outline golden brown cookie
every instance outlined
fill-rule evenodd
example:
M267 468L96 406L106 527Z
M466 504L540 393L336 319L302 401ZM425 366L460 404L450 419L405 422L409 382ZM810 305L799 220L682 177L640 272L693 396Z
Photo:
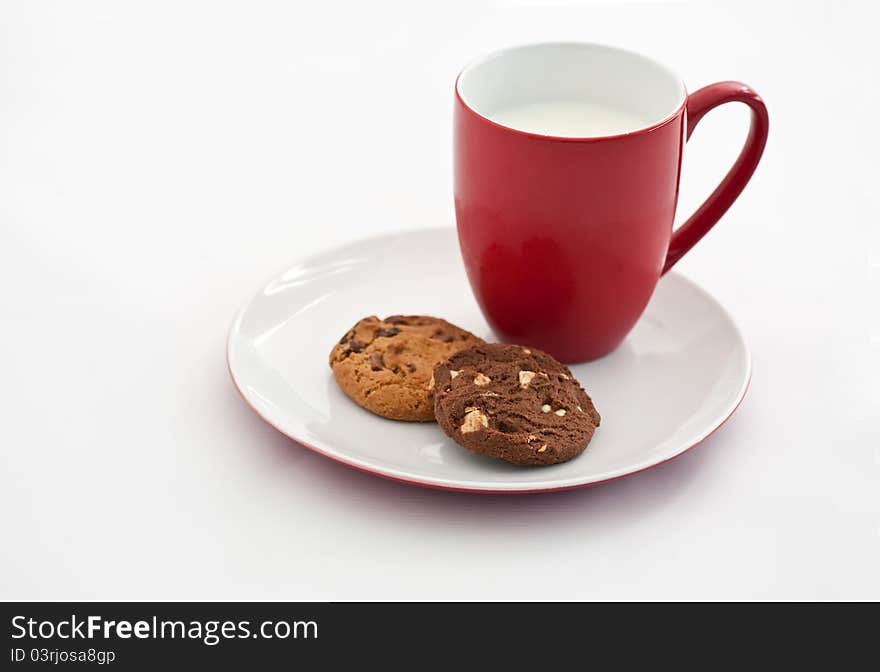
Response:
M461 349L484 342L480 338L442 319L426 316L406 316L394 315L381 320L374 316L366 317L355 324L332 350L329 360L337 384L355 402L371 412L390 419L414 421L434 421L434 407L430 395L434 366Z

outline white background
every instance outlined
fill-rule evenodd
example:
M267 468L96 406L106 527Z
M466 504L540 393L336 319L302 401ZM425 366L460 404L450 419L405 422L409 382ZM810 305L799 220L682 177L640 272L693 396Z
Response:
M553 3L461 3L61 2L21 1L0 6L0 599L523 599L880 598L880 76L877 22L865 3ZM474 56L509 44L557 39L601 41L645 52L677 68L691 89L722 79L741 79L763 94L771 113L770 142L754 180L718 227L677 266L731 309L754 352L752 390L733 420L695 451L641 475L581 491L524 497L467 496L389 483L330 462L276 433L241 402L228 378L224 356L226 330L235 311L267 277L307 253L382 231L451 224L451 88L457 70ZM742 144L746 109L728 105L706 117L687 148L679 213L688 213L713 187Z

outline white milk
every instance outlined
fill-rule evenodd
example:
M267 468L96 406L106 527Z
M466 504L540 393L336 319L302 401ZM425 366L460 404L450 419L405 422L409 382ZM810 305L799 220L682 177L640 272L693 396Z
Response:
M633 113L591 102L558 100L531 103L512 106L495 111L489 118L496 123L519 130L545 135L568 137L588 137L614 135L638 130L651 125L651 121Z

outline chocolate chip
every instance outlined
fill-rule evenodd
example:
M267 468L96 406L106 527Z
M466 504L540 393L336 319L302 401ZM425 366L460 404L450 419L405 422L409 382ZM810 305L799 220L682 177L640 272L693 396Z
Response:
M382 355L378 353L373 353L370 357L371 370L376 371L380 371L384 369L384 361Z
M414 373L416 371L416 367L414 364L410 363L406 364L407 368L410 373Z
M391 327L393 328L380 330L377 332L377 336L382 337L392 337L400 333L399 329L395 327Z
M501 432L506 433L516 433L522 431L520 427L513 423L508 420L500 420L498 423L498 428Z
M351 340L347 346L347 352L353 352L357 353L361 352L364 346L359 342L355 340Z
M387 323L394 324L405 324L407 320L405 316L399 315L395 315L385 318L383 321Z
M438 330L433 334L432 338L439 341L448 343L454 341L454 336L452 333L442 330Z
M344 344L350 340L354 336L354 332L355 331L351 330L345 334L340 340L339 342L340 344Z

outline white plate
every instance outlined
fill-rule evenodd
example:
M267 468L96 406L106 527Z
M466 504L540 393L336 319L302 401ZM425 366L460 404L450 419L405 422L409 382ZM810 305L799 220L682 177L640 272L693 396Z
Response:
M357 241L302 261L269 282L242 309L232 324L226 348L231 377L246 402L268 423L308 448L345 464L381 476L426 486L476 492L537 492L580 487L632 474L676 457L711 434L731 416L745 395L750 376L750 357L736 324L720 305L691 281L673 273L662 278L644 315L622 345L610 355L593 362L571 367L602 414L602 423L585 453L572 461L551 467L525 468L474 455L450 441L435 424L396 422L377 417L355 405L336 387L327 362L329 351L354 322L366 315L423 314L441 316L489 340L495 340L474 301L463 270L454 228L401 233Z

